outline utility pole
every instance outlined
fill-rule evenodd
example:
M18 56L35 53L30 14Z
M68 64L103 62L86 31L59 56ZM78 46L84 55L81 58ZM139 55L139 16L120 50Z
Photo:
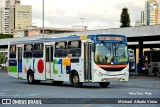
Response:
M44 0L42 0L42 21L43 19L42 23L43 27L43 32L42 30L43 34L43 39L44 37Z
M85 18L80 18L82 21L82 32L84 29L83 24L83 20L85 20Z

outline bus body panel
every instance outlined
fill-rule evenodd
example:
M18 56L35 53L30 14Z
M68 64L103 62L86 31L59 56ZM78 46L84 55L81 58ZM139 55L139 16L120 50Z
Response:
M76 70L78 73L80 80L80 82L84 82L84 76L83 67L83 63L81 58L77 58L80 60L78 61L80 62L76 63L71 62L71 71Z
M45 67L46 79L51 79L51 75L53 72L52 73L53 70L53 66L52 68L53 62L46 62Z
M95 64L93 62L93 67L92 72L93 78L92 82L104 82L119 81L128 81L129 77L129 65L126 65L128 66L123 69L124 70L118 71L106 71L99 67Z
M13 77L18 78L18 69L17 60L15 59L9 59L8 63L9 61L8 66L9 64L8 68L8 72L9 76Z
M53 63L53 77L51 77L55 80L63 81L63 72L62 63L62 59L58 58L54 58Z
M46 80L45 75L45 67L44 58L34 58L33 61L33 68L35 80Z
M9 76L16 78L18 78L18 61L17 63L18 59L17 61L17 56L16 56L12 58L10 58L10 54L8 54L8 72ZM18 51L17 53L17 48L15 44L14 51L17 55ZM10 47L9 49L7 50L11 51ZM11 45L8 46L9 48L10 46Z
M27 72L28 70L32 70L33 72L33 59L31 58L25 58L27 59L22 59L23 64L22 62L22 68L24 72L23 75L23 79L27 79Z

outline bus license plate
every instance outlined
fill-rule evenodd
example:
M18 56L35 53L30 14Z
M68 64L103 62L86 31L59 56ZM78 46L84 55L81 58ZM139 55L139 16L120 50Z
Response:
M116 78L111 78L111 80L113 80L114 81L118 79Z

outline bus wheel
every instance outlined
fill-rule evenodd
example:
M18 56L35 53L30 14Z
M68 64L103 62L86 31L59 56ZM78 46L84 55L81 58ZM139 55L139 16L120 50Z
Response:
M99 82L100 86L104 88L104 87L108 87L110 83L111 82Z
M32 72L31 72L27 74L27 79L29 84L33 84L34 82L34 76Z
M78 73L75 72L72 76L72 83L74 87L81 87L82 85L82 84L79 80L79 78Z
M58 86L62 85L63 81L52 81L53 84Z

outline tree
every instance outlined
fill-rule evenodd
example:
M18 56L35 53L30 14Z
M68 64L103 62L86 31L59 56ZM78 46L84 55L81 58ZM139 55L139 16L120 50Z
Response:
M127 8L123 8L122 10L120 22L121 24L120 28L121 26L121 28L126 27L130 27L130 17L128 11L128 9Z
M4 62L5 58L1 53L0 56L0 64Z
M0 34L0 39L11 38L13 38L13 35L9 34Z

